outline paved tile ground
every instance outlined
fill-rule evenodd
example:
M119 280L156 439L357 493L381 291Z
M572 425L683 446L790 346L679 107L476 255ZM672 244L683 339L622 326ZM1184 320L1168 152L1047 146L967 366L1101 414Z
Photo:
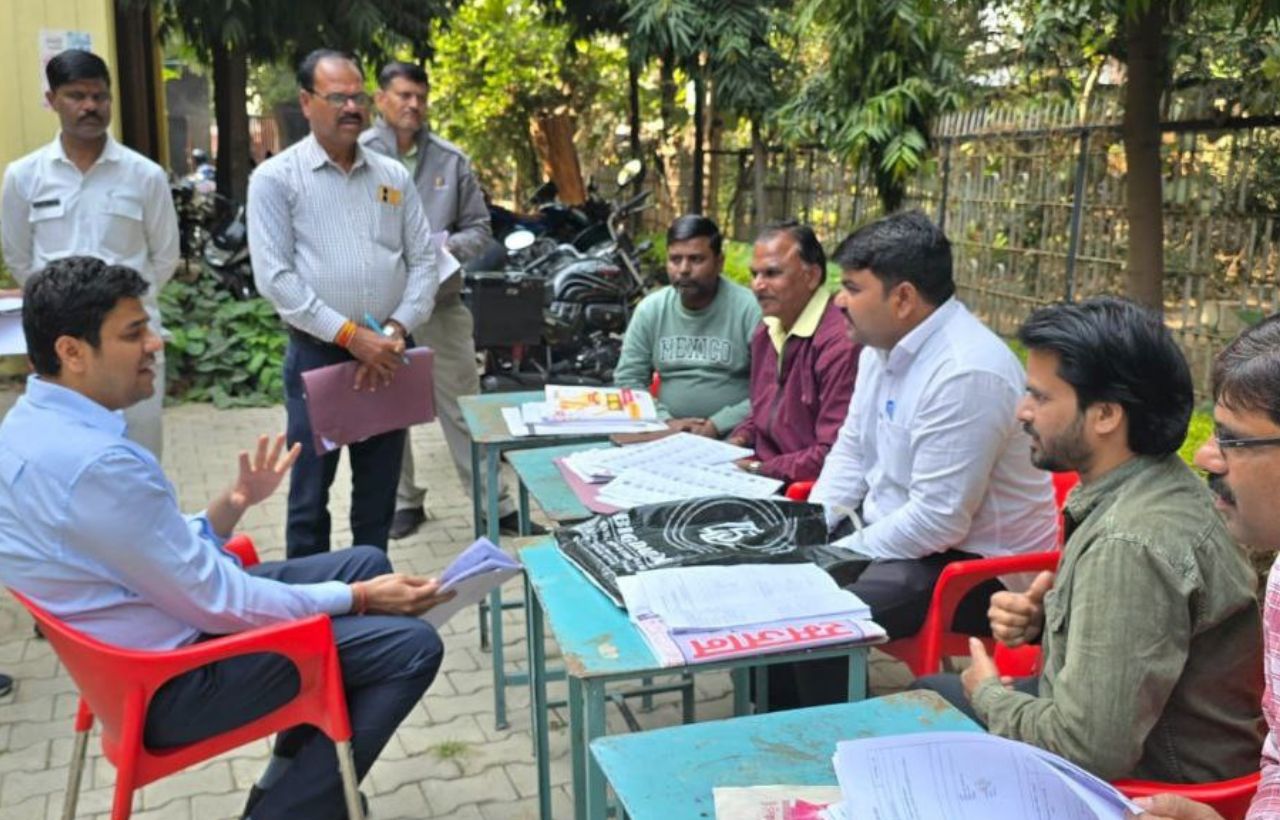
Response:
M526 688L514 687L508 691L510 729L494 730L490 655L479 650L477 617L465 612L444 627L446 654L441 673L422 703L409 716L363 784L375 818L457 818L461 820L517 820L536 817L535 777ZM16 677L15 693L0 699L0 820L36 820L60 817L71 749L76 690L45 642L33 639L30 619L9 596L0 596L0 670ZM232 479L236 452L250 445L258 433L284 429L283 409L218 410L206 405L185 405L166 409L164 464L185 509L197 510ZM137 820L203 820L236 817L270 750L265 739L142 789L134 799ZM439 428L433 425L414 434L419 475L429 478L431 519L415 536L392 544L392 559L399 569L427 574L438 572L471 537L470 504L453 472ZM248 513L242 523L265 559L283 558L284 491ZM107 819L115 770L103 759L95 736L80 798L79 817ZM552 715L551 755L555 818L572 817L564 714ZM730 686L725 672L697 676L699 719L726 717L730 712ZM872 659L872 692L899 690L909 678L902 665L876 652ZM334 491L335 544L348 540L349 472L344 461ZM659 697L653 711L637 715L646 728L676 724L679 719L677 696ZM522 665L524 660L523 615L508 611L507 656ZM0 411L8 409L16 394L0 390ZM623 731L620 715L610 714L611 731ZM563 696L562 684L552 684L551 697Z

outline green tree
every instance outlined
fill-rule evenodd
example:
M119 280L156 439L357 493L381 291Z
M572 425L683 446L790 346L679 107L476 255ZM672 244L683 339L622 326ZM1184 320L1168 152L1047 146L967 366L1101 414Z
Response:
M581 152L600 159L611 153L614 128L625 106L625 56L619 44L606 38L579 38L568 23L548 20L536 0L467 0L445 24L438 23L433 36L437 50L432 65L432 120L436 130L466 148L488 188L518 196L531 184L541 179L541 172L530 136L530 120L540 113L572 113L578 120Z
M122 0L129 6L151 6L157 11L161 38L177 30L213 72L215 118L220 134L217 184L220 192L243 202L247 192L249 141L246 91L251 60L269 62L281 58L295 59L319 46L343 49L377 62L407 43L416 56L425 57L430 53L430 21L449 15L452 0L310 0L301 3L282 0Z

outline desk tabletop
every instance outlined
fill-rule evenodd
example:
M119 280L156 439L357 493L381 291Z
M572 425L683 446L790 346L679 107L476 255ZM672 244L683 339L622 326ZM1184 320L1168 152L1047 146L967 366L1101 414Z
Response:
M542 391L482 394L458 397L460 408L473 441L486 444L517 440L523 437L512 436L502 416L501 412L504 407L518 407L524 403L542 400L546 394Z
M584 520L596 515L583 505L565 479L554 461L579 451L612 447L608 442L580 442L573 444L513 451L506 453L505 457L527 489L529 493L549 519L557 525Z
M838 740L935 731L981 731L980 727L933 692L913 691L855 703L832 705L658 729L597 739L591 743L591 750L631 820L703 820L714 816L713 786L798 785L837 785L832 760Z
M707 671L799 659L848 656L853 651L866 652L869 644L834 644L794 651L737 657L717 662L668 667L663 667L638 628L632 624L625 611L614 603L563 556L552 537L524 538L514 543L528 581L536 592L546 621L563 655L567 672L577 678L623 679L664 672Z

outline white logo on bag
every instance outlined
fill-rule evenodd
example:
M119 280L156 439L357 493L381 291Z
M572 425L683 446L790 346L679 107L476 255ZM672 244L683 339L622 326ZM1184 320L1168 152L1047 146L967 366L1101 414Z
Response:
M704 542L724 546L736 545L746 539L760 534L764 531L755 522L745 520L736 522L725 522L707 526L700 529L699 536Z

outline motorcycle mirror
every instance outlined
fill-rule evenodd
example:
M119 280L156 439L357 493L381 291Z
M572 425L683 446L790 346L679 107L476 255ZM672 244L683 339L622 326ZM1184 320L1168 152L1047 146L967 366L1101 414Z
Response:
M632 159L623 165L618 174L617 179L617 183L620 188L630 183L643 173L643 163L638 159Z
M510 252L519 252L529 247L535 242L536 238L532 232L527 230L516 230L507 235L503 241L505 248Z

